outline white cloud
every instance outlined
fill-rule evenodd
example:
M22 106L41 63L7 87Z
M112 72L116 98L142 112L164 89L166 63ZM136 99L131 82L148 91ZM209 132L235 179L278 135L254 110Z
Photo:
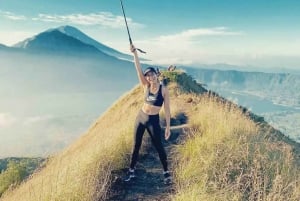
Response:
M240 35L244 34L241 32L237 32L229 31L228 28L224 27L215 27L213 28L204 28L192 29L186 30L176 34L170 35L164 35L157 38L156 40L162 42L178 40L181 41L188 41L198 37L211 36L229 36Z
M73 25L96 26L107 28L116 29L124 29L125 25L123 16L117 15L113 15L112 13L108 12L89 13L87 14L76 13L65 15L43 14L39 14L35 17L31 17L19 15L14 14L10 12L0 10L0 18L3 17L13 20L19 20L23 19L30 20L33 22L42 22L45 27L45 22L52 23L56 25L67 24ZM37 34L37 33L23 31L9 30L5 29L0 32L0 43L7 45L12 45L27 38ZM134 28L143 28L145 25L135 22L131 18L127 18L128 25Z
M61 15L39 14L38 17L32 18L32 20L37 21L52 22L69 24L86 25L98 25L111 28L122 28L126 25L124 25L124 20L123 16L118 16L113 14L109 12L100 12L98 13L81 14L79 13L75 14L63 15ZM139 27L143 27L144 25L134 22L131 18L127 18L127 21L130 26Z
M115 15L109 12L87 13L89 14L76 13L65 15L46 14L44 13L38 14L38 16L30 18L23 15L18 15L14 13L8 11L4 11L0 10L0 17L2 16L3 17L12 20L16 21L19 20L28 20L45 22L60 23L68 24L83 25L99 25L105 27L117 29L118 28L124 28L125 25L123 16L119 15ZM131 27L140 28L145 26L145 25L135 22L130 18L127 17L127 21L128 23Z
M40 123L41 122L45 122L53 119L54 117L50 115L47 115L43 116L35 116L29 117L25 119L23 125L26 126L30 126L34 124Z
M8 11L1 11L0 9L0 16L1 16L8 19L16 21L25 20L27 19L26 16L22 15L18 15Z
M13 125L16 121L16 118L9 114L5 113L0 113L0 128L9 127Z
M240 31L232 31L228 28L224 27L215 27L211 28L204 28L190 29L177 33L168 35L164 35L153 38L149 40L136 41L136 45L140 46L140 48L146 50L152 50L144 56L156 63L164 65L175 64L183 64L187 65L197 63L209 63L226 62L226 58L229 59L228 55L226 56L227 52L223 52L219 46L216 50L216 42L210 43L208 37L220 38L221 37L232 37L237 36L244 35L244 33Z

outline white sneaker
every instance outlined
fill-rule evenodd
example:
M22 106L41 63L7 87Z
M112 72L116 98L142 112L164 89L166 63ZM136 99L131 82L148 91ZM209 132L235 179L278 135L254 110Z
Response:
M163 173L164 177L164 182L165 184L169 184L172 183L172 176L171 176L169 171L166 171Z
M125 179L123 180L126 182L128 182L136 178L135 172L134 168L133 170L131 169L130 168L127 174Z

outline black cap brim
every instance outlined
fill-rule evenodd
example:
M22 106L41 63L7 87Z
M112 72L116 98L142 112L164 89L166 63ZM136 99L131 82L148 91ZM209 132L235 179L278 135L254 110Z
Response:
M144 74L143 72L144 76L149 72L154 72L156 75L156 73L155 69L151 68L147 68L144 72Z

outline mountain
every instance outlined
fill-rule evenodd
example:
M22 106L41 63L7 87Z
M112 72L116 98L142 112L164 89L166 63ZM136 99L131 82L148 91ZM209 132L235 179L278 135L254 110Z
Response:
M93 39L82 32L76 28L71 26L62 26L57 28L57 30L67 35L77 39L85 43L93 46L97 48L101 51L111 56L117 57L117 58L121 59L132 60L133 57L130 55L125 54L118 51L99 42Z
M99 54L100 52L110 56L123 59L132 60L131 56L124 54L120 52L102 44L91 38L76 28L71 26L61 26L61 27L50 29L35 36L31 38L25 40L14 45L14 47L28 50L37 52L38 51L42 51L53 52L57 51L62 52L77 52L90 54L95 53Z
M184 66L187 68L195 68L208 69L212 69L224 71L234 70L244 72L255 72L274 73L285 73L300 74L300 70L296 68L276 67L271 68L259 66L241 65L242 66L237 65L233 65L225 63L217 63L215 64L195 64L192 66Z
M91 45L83 43L83 42L77 39L67 35L55 29L53 30L49 30L41 33L31 38L25 40L13 46L19 48L24 49L27 51L39 52L40 53L44 52L51 53L60 53L64 52L64 53L97 54L104 54L95 47Z
M300 106L300 74L282 73L274 73L252 72L248 72L233 70L204 69L202 68L186 68L186 71L194 77L198 81L205 84L210 88L214 89L223 90L239 91L255 93L257 95L261 97L272 99L273 98L279 104L289 105L294 106Z

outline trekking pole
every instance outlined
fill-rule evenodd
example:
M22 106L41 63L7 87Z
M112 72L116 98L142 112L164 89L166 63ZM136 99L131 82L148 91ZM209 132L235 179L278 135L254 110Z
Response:
M126 26L129 39L130 45L134 44L132 42L132 40L130 34L129 29L126 18L124 9L123 5L122 0L120 0L122 10ZM146 53L146 52L138 48L135 48L142 53Z

